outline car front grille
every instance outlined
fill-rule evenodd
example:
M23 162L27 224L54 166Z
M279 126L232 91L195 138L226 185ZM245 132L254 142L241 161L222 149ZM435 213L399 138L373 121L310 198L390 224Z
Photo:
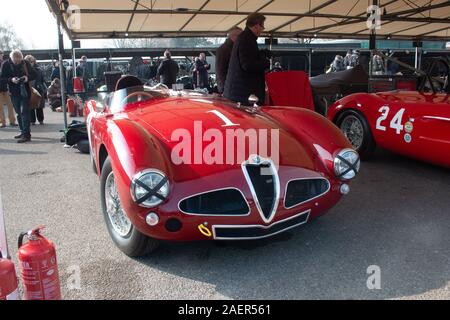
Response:
M304 179L292 180L288 182L286 190L285 201L285 208L290 208L300 204L318 197L328 192L330 188L330 184L328 180L323 178L315 178L313 179Z
M230 225L214 225L213 228L214 239L219 240L245 240L266 238L293 228L303 224L308 221L310 210L308 210L297 215L275 223L268 227L260 225L242 225L238 226Z
M276 180L275 173L270 163L262 165L246 164L242 167L245 171L248 182L257 203L258 209L267 221L272 219L278 197L276 187Z
M179 202L179 209L184 213L196 215L206 215L215 216L222 215L231 216L246 215L250 213L250 209L242 193L238 190L233 188L216 190L192 196Z

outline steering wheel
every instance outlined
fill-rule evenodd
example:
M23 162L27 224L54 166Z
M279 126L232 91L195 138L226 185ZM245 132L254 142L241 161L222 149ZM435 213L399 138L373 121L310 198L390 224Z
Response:
M143 91L139 91L137 92L133 92L126 96L121 102L121 104L125 104L130 103L128 100L134 97L138 97L137 101L136 102L148 100L146 99L142 99L143 95L144 96L148 97L148 99L152 99L154 98L154 96L147 92Z
M418 91L425 91L425 89L431 90L434 93L449 91L449 83L450 67L445 60L435 60L430 64L425 73L425 76L423 77L418 89ZM445 71L445 76L432 76L432 72L440 63L444 65Z

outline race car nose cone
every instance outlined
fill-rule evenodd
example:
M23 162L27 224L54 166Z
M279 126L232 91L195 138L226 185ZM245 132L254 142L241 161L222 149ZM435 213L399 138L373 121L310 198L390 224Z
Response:
M159 218L157 214L152 212L153 213L149 213L146 217L146 223L150 226L154 226L158 224L159 222Z

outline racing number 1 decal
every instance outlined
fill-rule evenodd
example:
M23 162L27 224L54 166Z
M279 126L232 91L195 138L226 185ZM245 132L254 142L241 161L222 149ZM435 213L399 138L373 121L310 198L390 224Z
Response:
M397 134L399 135L404 128L402 121L405 110L404 108L401 108L395 115L392 119L390 123L390 128L395 129ZM381 115L377 120L376 125L376 129L382 131L386 131L386 126L382 125L382 121L383 123L388 117L390 111L390 107L384 106L379 109L379 111Z
M224 123L225 124L221 126L223 127L228 127L239 126L239 124L236 124L232 122L229 118L224 115L224 114L217 110L212 110L207 112L207 113L211 113L215 115L221 119Z

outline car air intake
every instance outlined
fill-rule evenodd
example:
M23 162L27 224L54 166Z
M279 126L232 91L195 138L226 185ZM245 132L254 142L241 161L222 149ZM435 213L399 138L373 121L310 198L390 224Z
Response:
M180 202L179 207L181 211L189 214L202 215L245 215L249 213L250 209L242 193L236 189L223 189L225 190L220 190L199 194L183 200Z
M293 180L288 183L285 198L285 207L288 208L298 205L307 201L318 197L328 192L330 186L328 180L324 179L300 179L298 180Z
M270 164L264 165L260 165L246 164L243 169L245 170L252 186L257 199L255 199L258 203L264 217L268 220L270 220L277 197L276 192L276 185L275 178L271 169Z

